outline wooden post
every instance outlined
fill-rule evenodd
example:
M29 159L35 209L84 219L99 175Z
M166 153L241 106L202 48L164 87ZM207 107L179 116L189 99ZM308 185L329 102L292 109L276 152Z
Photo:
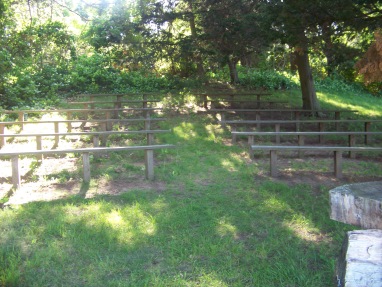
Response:
M277 170L277 151L275 150L271 150L270 153L270 173L272 177L276 177L278 173Z
M59 131L59 122L54 122L54 127L55 133L57 133L58 135ZM59 136L57 135L55 135L55 142L54 147L57 147L59 143Z
M225 124L226 120L226 116L224 111L223 111L220 113L221 117L222 127L226 128L224 127L226 127L226 122Z
M248 143L249 145L253 145L254 143L254 136L253 135L249 135L248 138Z
M101 135L100 138L100 145L102 146L106 146L107 142L107 136L105 135ZM107 123L100 123L100 127L101 131L106 131L107 127Z
M153 150L145 150L145 165L146 179L150 180L154 180L154 161Z
M236 134L233 134L232 132L235 132L237 130L236 125L232 125L231 127L232 140L232 142L233 144L237 142L237 138Z
M341 177L342 179L342 152L340 151L334 151L334 171L336 178L340 179Z
M72 113L73 112L69 111L67 113L67 120L72 120ZM68 122L67 125L67 131L70 132L72 131L72 127L70 122Z
M335 120L339 120L340 118L340 111L335 111ZM340 123L338 122L336 122L336 131L340 131Z
M278 134L276 134L276 144L280 144L281 140L280 135ZM276 128L276 132L279 133L280 131L280 125L276 125L275 128Z
M146 134L147 138L147 145L153 145L154 143L154 134L151 132L150 132Z
M148 104L147 95L143 95L143 103L142 107L144 108L148 108Z
M304 136L302 135L298 135L298 145L300 146L304 146ZM298 157L303 157L304 153L302 150L299 150L298 153Z
M203 105L206 110L208 109L207 95L203 95Z
M355 146L356 142L356 138L354 134L350 134L352 135L349 135L348 139L349 147L351 147ZM356 157L355 154L355 152L354 151L350 151L349 153L349 157L353 159Z
M275 124L275 132L278 133L280 132L280 124Z
M14 189L18 189L20 186L21 179L20 178L19 162L19 158L18 155L14 155L13 157L12 155L12 181L13 187Z
M97 134L95 135L93 135L93 147L99 147L100 140L99 139L99 135Z
M323 122L319 122L319 131L322 132L324 131L324 123ZM323 141L323 136L321 135L319 135L319 142L322 143Z
M256 130L259 131L261 130L261 125L262 124L258 123L256 125ZM256 121L260 121L261 120L260 115L259 113L256 113Z
M3 135L4 135L5 126L6 125L1 123L0 126L0 134ZM4 146L5 142L5 138L3 137L1 137L0 140L0 148Z
M18 121L21 122L20 126L22 131L24 127L24 112L18 112Z
M41 135L37 135L36 138L36 146L37 150L42 150L42 137ZM36 156L38 160L42 160L43 159L43 155L41 153L40 155L36 155Z
M114 124L110 121L107 121L106 126L107 131L111 131L112 129L112 124ZM105 115L106 120L109 120L110 118L110 113L111 112L107 111L106 110ZM118 117L117 115L116 118Z
M90 182L90 159L89 152L85 152L82 154L83 164L84 182L86 183Z
M369 132L370 131L371 123L372 122L365 122L365 132ZM365 143L366 145L370 143L371 136L369 135L365 135Z

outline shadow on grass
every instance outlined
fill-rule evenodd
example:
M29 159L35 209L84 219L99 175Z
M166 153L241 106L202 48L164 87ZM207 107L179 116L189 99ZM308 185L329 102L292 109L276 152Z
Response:
M159 163L156 167L157 180L166 181L166 188L160 192L153 190L131 190L119 196L99 196L92 199L83 199L90 186L83 184L79 195L63 200L30 203L21 207L0 212L0 250L1 261L0 283L4 285L27 286L56 286L62 285L73 286L329 286L333 284L333 267L338 247L334 237L343 232L343 226L330 221L327 214L328 202L324 193L314 194L304 185L289 186L267 180L255 183L254 174L257 170L256 166L249 162L242 148L234 146L227 146L222 136L226 133L209 120L202 120L198 125L192 117L177 121L172 135L165 135L158 140L175 143L179 149L155 153Z

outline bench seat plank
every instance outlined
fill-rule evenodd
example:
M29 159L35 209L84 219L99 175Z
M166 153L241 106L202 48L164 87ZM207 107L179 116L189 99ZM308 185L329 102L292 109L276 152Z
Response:
M0 157L11 157L12 163L12 184L15 189L19 188L21 183L20 177L19 164L19 157L22 156L32 155L57 154L78 153L82 154L83 163L84 181L89 183L90 179L90 161L89 153L109 152L128 151L126 150L133 151L141 150L145 151L145 164L146 178L150 180L154 180L154 160L153 151L158 149L171 148L175 148L175 145L167 144L163 144L161 145L133 146L105 147L86 148L70 149L42 150L34 150L12 151L0 152Z
M369 147L365 146L359 147L332 146L282 146L272 145L268 146L264 145L251 145L250 148L251 157L253 158L253 153L256 151L270 151L270 173L272 177L276 177L278 173L277 168L277 152L280 151L325 151L334 153L334 173L337 178L342 178L342 152L356 151L359 152L371 151L376 152L382 152L382 147Z

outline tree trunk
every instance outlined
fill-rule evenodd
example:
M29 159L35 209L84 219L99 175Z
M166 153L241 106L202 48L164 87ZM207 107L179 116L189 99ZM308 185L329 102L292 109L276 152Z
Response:
M323 51L327 60L327 66L326 71L327 69L327 75L330 76L333 74L335 63L335 56L333 43L331 37L331 31L330 24L326 23L322 26L324 44Z
M197 35L195 21L195 17L194 17L192 1L189 1L189 5L190 15L189 21L192 39L194 44L195 49L197 46ZM204 77L205 73L205 71L203 65L203 61L201 56L198 52L194 50L194 57L197 67L197 75L200 77Z
M239 79L237 70L236 65L237 65L237 61L233 59L229 58L228 61L229 70L230 74L231 84L237 84L239 83Z
M315 89L312 72L309 61L308 48L307 39L303 31L300 36L300 42L295 49L294 54L295 58L295 62L298 70L300 81L302 95L303 109L312 110L319 110L320 108Z

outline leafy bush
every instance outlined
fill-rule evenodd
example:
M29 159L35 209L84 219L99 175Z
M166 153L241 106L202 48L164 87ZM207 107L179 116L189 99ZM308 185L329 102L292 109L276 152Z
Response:
M239 69L239 73L240 83L247 88L254 89L271 89L269 90L288 89L296 87L298 86L292 79L290 75L285 74L270 70L245 69L243 68Z
M318 77L315 78L315 85L317 90L319 90L335 92L343 93L350 92L354 93L355 92L359 92L364 93L365 91L364 86L363 88L361 84L347 82L345 79L340 76L336 75L333 75L335 76L322 78Z

